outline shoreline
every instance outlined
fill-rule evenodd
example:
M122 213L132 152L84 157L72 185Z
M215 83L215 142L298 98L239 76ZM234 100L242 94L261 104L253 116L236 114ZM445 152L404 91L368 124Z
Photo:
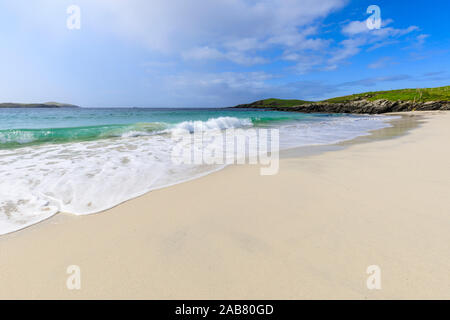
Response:
M381 116L399 116L399 118L386 121L391 126L379 129L369 130L366 135L356 137L351 139L329 144L310 145L290 148L280 150L280 158L287 157L303 157L330 151L335 151L353 144L373 141L378 139L389 138L394 138L403 134L417 125L419 116L418 115L410 116L406 113L392 113ZM74 214L62 211L57 212L36 222L27 225L19 229L8 232L0 235L0 237L24 230L39 224L47 220L52 219L57 215L76 216L84 216L101 214L122 204L143 196L151 192L172 187L181 184L193 181L215 173L235 164L229 165L225 164L211 171L205 172L182 181L177 182L140 192L126 200L105 209L99 211L86 214ZM386 134L392 130L393 134ZM405 120L411 120L409 122Z
M444 253L450 240L445 223L450 208L445 200L448 187L444 180L449 172L444 163L449 150L445 143L450 122L450 112L422 113L415 129L409 126L399 127L405 134L389 140L389 135L367 138L372 143L349 143L331 152L314 152L306 157L290 156L281 158L279 175L268 177L259 176L259 166L235 165L198 179L151 192L123 203L100 214L77 216L60 213L38 224L0 237L0 298L59 298L218 299L324 299L433 298L449 298L448 283L441 281L446 274L450 260ZM370 264L380 264L383 274L383 290L369 292L365 286L365 268ZM82 290L69 291L65 286L67 265L79 265L82 272ZM412 197L419 189L422 197Z

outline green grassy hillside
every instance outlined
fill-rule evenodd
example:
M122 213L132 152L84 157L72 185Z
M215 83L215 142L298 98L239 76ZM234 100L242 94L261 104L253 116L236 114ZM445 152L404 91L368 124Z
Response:
M358 94L333 98L331 99L325 100L325 102L337 103L341 102L345 102L357 100L364 99L371 101L382 99L393 101L399 101L397 100L406 101L424 102L431 101L450 101L450 86L443 87L434 88L412 89L405 89L373 92L369 92Z
M417 102L440 101L450 101L450 86L445 86L445 87L414 89L405 89L385 91L368 92L333 98L317 102L340 103L365 99L371 101L382 99L392 101L406 101ZM251 107L259 108L263 107L272 108L286 108L313 103L312 101L298 100L290 100L270 98L270 99L261 100L248 104L239 105L238 107L253 108Z
M311 103L309 101L301 100L288 100L271 98L270 99L262 100L262 103L263 105L272 106L289 107L301 104Z

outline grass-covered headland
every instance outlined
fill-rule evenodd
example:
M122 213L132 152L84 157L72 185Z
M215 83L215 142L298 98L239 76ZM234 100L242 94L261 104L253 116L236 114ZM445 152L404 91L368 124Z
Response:
M372 92L368 92L359 94L355 94L347 96L338 97L326 100L325 102L337 103L365 99L369 101L381 100L396 101L428 102L431 101L450 101L450 86L446 86L444 87L416 89L404 89L384 91Z

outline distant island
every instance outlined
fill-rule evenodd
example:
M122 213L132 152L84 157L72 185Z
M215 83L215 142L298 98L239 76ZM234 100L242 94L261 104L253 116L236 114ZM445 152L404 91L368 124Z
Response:
M353 113L378 114L392 112L421 111L438 110L450 110L450 85L444 87L416 89L405 89L385 91L369 92L333 98L321 101L289 100L272 98L258 101L251 103L238 105L231 108L257 108L284 111L291 111L309 113Z
M79 108L79 106L74 105L70 104L54 102L46 102L44 103L32 103L28 104L20 103L0 103L0 108Z

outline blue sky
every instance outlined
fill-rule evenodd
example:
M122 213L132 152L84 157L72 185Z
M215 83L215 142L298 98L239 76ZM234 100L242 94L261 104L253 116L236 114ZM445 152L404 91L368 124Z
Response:
M3 44L0 53L1 86L0 101L28 102L61 101L88 107L134 106L139 107L223 107L270 97L316 100L358 92L403 88L428 87L449 85L450 73L450 23L448 18L450 0L375 1L355 0L190 0L69 0L1 0L0 5L0 31ZM381 8L382 28L369 30L366 25L368 5L377 5ZM81 11L81 29L69 30L65 24L69 15L66 11L71 4L78 5Z

